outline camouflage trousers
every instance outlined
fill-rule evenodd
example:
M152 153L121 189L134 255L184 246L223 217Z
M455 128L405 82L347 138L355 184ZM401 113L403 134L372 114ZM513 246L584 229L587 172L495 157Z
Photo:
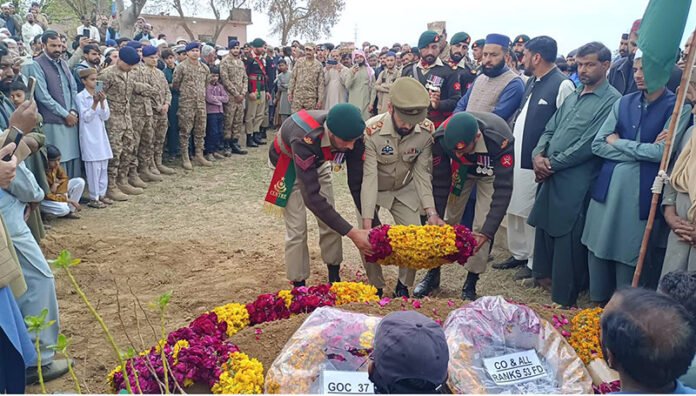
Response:
M314 97L294 97L291 106L291 110L293 114L303 109L308 110L314 110L316 106L318 100Z
M249 100L247 95L246 105L247 104L245 124L245 129L247 135L258 132L262 124L264 115L267 110L268 106L265 95L265 92L262 91L260 100Z
M177 113L179 120L179 134L181 154L188 152L189 140L193 129L194 143L196 150L203 150L204 146L204 141L206 130L206 125L207 117L205 107L182 107L180 106Z
M158 159L156 158L162 159L165 141L168 128L168 116L160 113L155 113L153 116L153 124L154 138L152 151L153 155L153 158Z
M224 130L223 139L241 139L244 132L244 102L238 103L231 99L228 103L224 104Z
M110 117L106 124L107 135L111 146L113 157L109 162L107 172L110 180L117 177L125 177L128 172L129 161L132 156L135 149L135 141L130 114L127 112L117 112L112 109Z
M135 141L135 145L137 151L129 166L129 171L136 171L140 163L143 166L148 166L152 159L152 148L154 131L153 130L153 116L151 115L133 113L132 121Z

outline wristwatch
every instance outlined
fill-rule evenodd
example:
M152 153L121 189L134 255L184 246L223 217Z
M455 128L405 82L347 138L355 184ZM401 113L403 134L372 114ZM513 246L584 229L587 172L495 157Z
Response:
M426 213L426 215L428 219L433 216L436 215L437 215L437 211L430 211Z
M69 114L73 115L74 117L79 118L79 114L75 110L71 109L69 112Z

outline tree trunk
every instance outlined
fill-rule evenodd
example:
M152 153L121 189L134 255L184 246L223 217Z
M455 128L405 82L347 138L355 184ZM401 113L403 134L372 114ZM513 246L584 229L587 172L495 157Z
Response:
M196 39L194 34L189 27L186 21L181 2L181 0L173 0L173 3L174 7L178 13L180 18L181 19L180 24L184 29L187 33L190 41L195 41Z

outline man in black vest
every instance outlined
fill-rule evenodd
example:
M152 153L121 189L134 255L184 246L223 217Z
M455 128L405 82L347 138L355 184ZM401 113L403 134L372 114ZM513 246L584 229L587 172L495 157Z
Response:
M440 56L442 36L431 29L421 34L418 43L421 61L403 69L402 76L414 77L421 82L429 92L431 104L428 109L428 117L436 127L450 116L461 96L458 74L443 63Z
M535 231L533 227L527 224L527 218L534 203L537 187L533 170L531 154L545 128L546 124L567 96L575 90L574 83L554 65L557 54L557 43L553 38L546 36L539 36L525 43L523 61L525 74L531 77L527 82L522 107L514 125L513 134L515 138L515 156L518 160L514 167L514 182L512 196L507 212L508 218L507 236L509 249L512 256L506 261L492 265L496 269L507 269L523 266L514 277L518 279L531 278L531 273Z

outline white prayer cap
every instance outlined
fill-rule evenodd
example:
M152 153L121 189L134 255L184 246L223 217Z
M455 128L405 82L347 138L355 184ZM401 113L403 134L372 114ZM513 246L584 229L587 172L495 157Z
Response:
M7 3L3 3L0 7L5 8L9 8L11 3L9 2L5 2Z
M635 60L639 59L643 57L643 54L639 47L635 52L634 59Z

